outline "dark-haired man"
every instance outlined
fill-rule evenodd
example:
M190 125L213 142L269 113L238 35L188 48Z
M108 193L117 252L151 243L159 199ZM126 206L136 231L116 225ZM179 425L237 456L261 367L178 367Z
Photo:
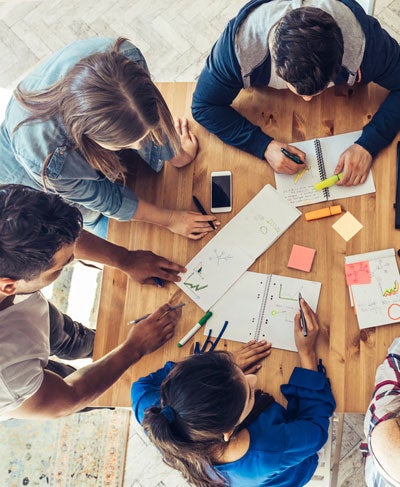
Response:
M268 86L278 89L289 89L308 101L332 85L376 82L391 92L370 122L365 126L359 139L341 155L335 173L345 172L339 184L354 185L364 182L370 170L372 160L382 148L390 144L400 128L400 49L398 43L383 30L376 19L367 15L359 4L352 0L251 0L240 11L236 17L229 22L224 32L214 46L199 79L193 98L192 111L194 118L223 141L267 161L276 172L294 174L302 167L284 156L280 149L289 146L270 137L235 111L230 105L241 89L253 86ZM306 154L290 145L290 151L296 153L304 163Z
M91 356L93 350L94 332L63 314L45 299L39 290L56 279L64 267L76 257L89 257L88 242L96 245L97 237L81 238L82 217L78 209L69 205L58 196L42 192L20 185L0 185L0 420L10 417L21 418L55 418L81 410L111 386L125 371L145 354L152 352L172 337L179 314L166 304L128 331L128 336L123 343L101 359L77 371L70 366L48 359L52 354L65 359L72 359ZM96 253L102 259L101 245L97 245Z

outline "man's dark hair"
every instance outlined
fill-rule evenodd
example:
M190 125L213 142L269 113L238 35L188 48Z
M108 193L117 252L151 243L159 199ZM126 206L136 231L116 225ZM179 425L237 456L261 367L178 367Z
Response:
M12 184L0 185L0 277L18 280L22 279L28 281L33 279L54 265L53 260L54 254L65 245L72 244L78 237L82 227L82 217L80 211L75 207L70 206L57 195L42 192L22 185Z
M325 89L330 81L334 80L341 66L344 48L341 30L331 15L318 8L310 7L304 7L293 10L283 17L277 27L274 39L273 57L276 64L276 70L278 75L293 86L300 95L313 95Z

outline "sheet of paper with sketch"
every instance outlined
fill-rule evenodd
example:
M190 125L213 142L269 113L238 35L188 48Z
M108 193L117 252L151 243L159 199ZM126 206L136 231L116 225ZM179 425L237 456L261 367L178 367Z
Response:
M279 237L302 214L291 205L270 185L266 185L241 211L212 238L186 266L187 272L181 275L182 281L176 284L205 312L217 301L263 252L269 248Z

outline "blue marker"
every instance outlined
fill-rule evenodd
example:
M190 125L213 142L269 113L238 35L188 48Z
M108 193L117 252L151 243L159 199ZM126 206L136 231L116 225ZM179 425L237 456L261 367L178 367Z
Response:
M162 287L164 286L164 282L161 278L155 277L153 277L153 279L155 282L157 286Z

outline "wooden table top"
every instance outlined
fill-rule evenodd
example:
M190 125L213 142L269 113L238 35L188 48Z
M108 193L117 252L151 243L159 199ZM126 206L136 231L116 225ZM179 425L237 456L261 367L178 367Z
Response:
M380 153L372 166L377 193L331 202L339 203L363 224L363 229L347 243L331 227L339 216L308 222L301 216L248 270L278 274L322 282L318 311L321 328L317 349L330 377L339 412L365 412L372 394L376 367L381 363L392 340L400 334L400 323L360 331L350 303L344 276L344 256L388 248L398 249L400 233L394 229L394 209L396 170L396 141ZM366 87L333 87L308 103L286 90L252 89L242 92L234 103L236 109L279 141L292 142L358 130L368 122L386 96L386 91L372 83ZM200 149L195 162L182 169L166 166L161 174L155 174L143 164L138 165L132 186L139 196L160 206L178 209L194 209L192 194L200 195L208 211L210 198L210 172L218 170L231 170L233 175L233 212L217 216L224 225L268 182L275 186L273 171L267 163L226 145L194 122L190 126L199 139ZM106 267L104 271L95 346L94 359L99 358L122 342L127 332L127 322L152 311L179 291L174 283L161 288L140 285L128 279L125 273ZM185 347L177 348L177 342L205 313L184 295L185 306L174 338L159 350L145 357L126 372L95 404L107 406L130 406L130 383L162 366L168 360L178 360L189 354L194 340L205 340L201 331ZM184 266L208 242L212 234L199 241L192 241L150 224L110 220L109 240L132 249L148 249ZM274 349L258 374L258 385L283 402L279 386L287 381L298 360L297 353ZM194 83L163 83L158 85L174 115L190 117L190 106ZM288 268L287 264L293 243L317 249L311 273ZM237 350L242 344L222 339L218 349ZM298 208L303 212L326 206L322 203Z

